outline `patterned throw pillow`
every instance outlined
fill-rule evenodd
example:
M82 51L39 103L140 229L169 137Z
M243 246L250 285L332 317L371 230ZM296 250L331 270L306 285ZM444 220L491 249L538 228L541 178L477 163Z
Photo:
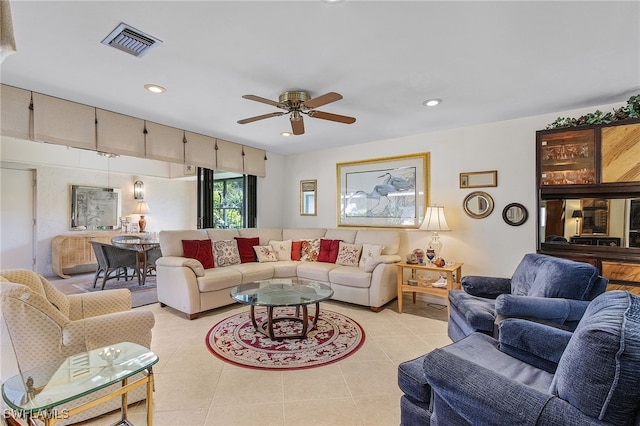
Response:
M257 256L258 262L274 262L278 261L276 254L272 246L270 245L268 246L254 246L253 248Z
M301 261L309 261L313 262L317 261L320 247L320 239L313 239L309 240L302 240L301 249Z
M373 244L363 243L361 257L359 263L359 267L367 272L371 272L379 262L376 263L377 258L380 256L384 247L383 245L377 245ZM366 270L370 268L372 270ZM370 267L373 265L373 268Z
M237 242L239 254L240 254L241 263L256 262L256 256L253 247L259 245L259 237L233 237Z
M358 266L359 261L362 248L362 245L358 244L352 244L348 243L340 242L339 252L335 263L346 266Z
M338 240L320 239L320 246L318 258L318 262L335 263L338 255L339 248L339 244L342 240Z
M182 240L182 242L184 257L195 259L199 261L205 269L213 268L215 267L212 248L212 243L210 239L204 240Z
M291 260L292 246L292 240L280 241L270 240L269 244L275 252L278 260Z
M214 241L214 254L215 264L220 267L239 264L241 263L241 261L238 249L237 241L235 240L222 240Z

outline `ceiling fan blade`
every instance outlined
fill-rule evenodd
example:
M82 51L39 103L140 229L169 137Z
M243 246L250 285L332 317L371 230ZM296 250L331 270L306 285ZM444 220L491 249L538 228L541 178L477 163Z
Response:
M287 109L286 105L283 104L279 102L268 99L253 95L243 95L242 98L259 102L267 104L278 107L278 108Z
M267 114L266 114L240 120L237 121L238 124L245 124L264 119L274 117L281 116L287 113L285 112L275 112Z
M330 92L312 99L306 100L302 105L308 109L316 108L327 104L333 102L337 101L343 98L339 93L334 92Z
M293 133L295 135L301 135L305 133L304 126L303 118L301 116L296 120L290 119L291 124Z
M346 124L353 124L356 120L355 118L347 116L335 114L319 111L309 111L308 115L311 117L338 122Z

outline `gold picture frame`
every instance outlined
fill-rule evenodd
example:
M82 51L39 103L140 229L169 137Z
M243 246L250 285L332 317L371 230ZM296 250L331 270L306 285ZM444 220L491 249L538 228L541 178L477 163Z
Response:
M429 201L430 165L430 152L371 159L353 162L336 163L337 183L337 223L339 227L381 227L404 228L420 228Z
M300 216L317 216L317 180L300 180Z
M491 171L468 172L464 172L460 173L460 179L459 183L461 188L470 188L493 187L497 187L497 170L489 170Z

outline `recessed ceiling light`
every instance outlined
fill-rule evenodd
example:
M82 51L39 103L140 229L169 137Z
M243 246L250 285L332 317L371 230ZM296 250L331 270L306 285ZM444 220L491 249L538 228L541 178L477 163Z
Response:
M423 104L425 106L435 106L440 104L441 102L442 104L442 99L436 98L432 98L434 99L429 99L424 101Z
M155 84L145 84L144 87L147 90L153 93L163 93L167 90L163 87Z
M292 135L292 133L287 131L283 131L285 132L281 132L281 135L285 137L288 137Z

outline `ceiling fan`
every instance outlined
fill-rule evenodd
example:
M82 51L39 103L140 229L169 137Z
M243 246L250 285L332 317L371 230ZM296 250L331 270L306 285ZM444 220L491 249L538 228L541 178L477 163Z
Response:
M352 117L324 112L315 110L315 108L343 99L342 95L335 92L330 92L312 99L308 93L304 91L285 91L279 97L279 102L253 95L243 95L242 98L260 102L286 110L252 117L237 121L240 124L245 124L272 117L279 117L288 113L294 135L301 135L305 133L302 113L310 117L348 124L354 123L356 119Z

